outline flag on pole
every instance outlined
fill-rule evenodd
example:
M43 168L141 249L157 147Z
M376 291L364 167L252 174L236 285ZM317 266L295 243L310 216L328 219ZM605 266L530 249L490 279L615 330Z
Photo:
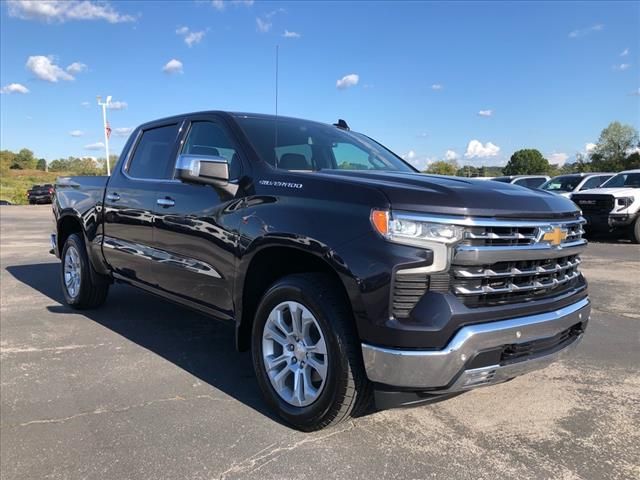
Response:
M108 121L107 121L105 129L106 129L107 140L108 139L110 139L110 137L112 130Z

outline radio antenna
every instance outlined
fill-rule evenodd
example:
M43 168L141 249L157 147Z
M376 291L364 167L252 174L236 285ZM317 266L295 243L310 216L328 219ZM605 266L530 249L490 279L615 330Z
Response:
M275 141L274 145L275 165L277 168L278 164L278 157L276 149L278 144L278 81L279 59L279 46L280 45L276 44L275 67Z

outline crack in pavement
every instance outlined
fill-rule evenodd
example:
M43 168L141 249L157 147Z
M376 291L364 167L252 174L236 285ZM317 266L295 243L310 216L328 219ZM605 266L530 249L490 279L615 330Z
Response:
M238 462L234 462L228 469L218 475L218 480L225 480L229 474L237 474L244 476L255 472L270 463L274 461L282 454L294 450L303 445L310 443L316 443L339 434L353 430L356 426L355 421L351 420L344 428L337 430L335 429L323 435L311 436L307 436L301 440L294 443L282 446L276 446L278 443L273 443ZM260 454L266 451L266 453Z
M213 401L220 402L231 401L230 399L218 398L208 395L203 394L190 397L177 396L159 399L119 408L110 409L99 407L92 411L78 413L67 417L62 417L47 419L33 420L26 422L7 426L7 428L14 428L40 424L55 424L64 423L70 420L82 417L107 413L122 413L133 409L142 408L159 403L179 401L185 401L203 399L209 399Z

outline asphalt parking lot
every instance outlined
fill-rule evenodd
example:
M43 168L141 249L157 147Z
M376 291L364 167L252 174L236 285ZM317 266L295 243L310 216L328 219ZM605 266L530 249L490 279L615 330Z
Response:
M465 479L515 478L591 479L640 478L640 246L609 240L591 243L581 268L590 282L594 313L585 339L571 357L544 370L492 388L480 389L434 405L373 413L332 429L311 434L295 432L274 419L264 407L252 371L249 355L234 352L233 328L128 287L115 285L104 308L89 312L75 312L64 306L58 278L59 261L47 253L52 209L48 205L32 207L0 207L1 292L0 329L0 475L2 479L64 478L197 479L239 478L272 479L448 478Z

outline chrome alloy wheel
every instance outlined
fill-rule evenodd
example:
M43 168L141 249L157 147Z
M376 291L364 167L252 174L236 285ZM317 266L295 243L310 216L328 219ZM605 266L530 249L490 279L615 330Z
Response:
M291 405L299 407L308 406L318 398L326 383L328 364L328 355L325 340L318 322L312 313L303 305L294 301L282 302L272 309L264 325L262 339L262 350L264 366L272 386L281 398Z
M81 271L80 256L77 250L74 246L69 246L66 251L64 261L64 279L65 287L69 296L75 299L79 294L81 283Z

